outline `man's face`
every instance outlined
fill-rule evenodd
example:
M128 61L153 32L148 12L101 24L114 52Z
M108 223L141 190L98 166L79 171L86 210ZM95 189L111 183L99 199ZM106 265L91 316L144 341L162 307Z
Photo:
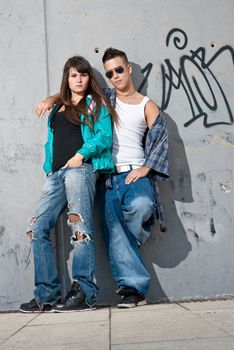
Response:
M109 76L108 78L115 88L121 91L126 89L129 85L131 81L131 76L132 68L130 64L127 65L125 61L122 57L116 57L114 58L109 60L104 63L104 68L107 74L107 71Z

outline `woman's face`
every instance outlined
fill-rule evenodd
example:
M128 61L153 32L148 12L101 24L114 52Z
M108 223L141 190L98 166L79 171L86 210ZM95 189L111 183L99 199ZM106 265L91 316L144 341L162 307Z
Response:
M69 70L68 84L70 89L72 93L79 94L83 95L87 89L89 84L89 75L86 73L80 73L74 68L72 66Z

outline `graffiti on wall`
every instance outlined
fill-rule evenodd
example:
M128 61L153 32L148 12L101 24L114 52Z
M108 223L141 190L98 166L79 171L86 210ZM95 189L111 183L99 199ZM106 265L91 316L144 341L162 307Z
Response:
M206 128L221 124L231 125L234 121L233 114L227 97L217 77L212 70L212 66L217 59L219 57L226 52L230 54L233 65L234 59L234 51L232 47L228 45L225 45L218 50L208 61L206 57L206 50L204 47L200 47L195 50L189 50L189 53L181 56L179 63L179 68L175 68L169 59L165 59L163 64L161 64L162 78L162 101L161 108L165 110L168 106L172 92L172 89L183 89L188 100L193 117L184 124L186 128L200 118L203 118L203 124ZM181 50L187 49L188 39L186 33L182 30L174 27L168 34L166 40L166 44L168 47L172 39L176 49ZM215 111L218 109L217 92L221 97L226 109L226 115L224 115L223 110L218 117L220 119L214 121L213 118L209 118L209 112ZM191 71L196 73L196 77L190 73Z
M144 76L144 77L138 89L137 90L138 92L142 92L143 89L147 81L152 69L153 65L152 63L148 63L142 70L141 68L141 73L144 73L142 74L147 73Z

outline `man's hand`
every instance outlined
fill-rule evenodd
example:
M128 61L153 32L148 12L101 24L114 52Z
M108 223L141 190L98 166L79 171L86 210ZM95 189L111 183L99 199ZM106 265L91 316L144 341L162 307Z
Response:
M83 158L84 158L82 154L78 153L76 153L76 155L69 159L66 164L62 167L62 169L78 167L81 167L83 164Z
M135 182L139 179L143 177L147 176L150 170L150 168L146 167L140 167L140 168L133 170L129 173L125 180L125 184L129 184L133 182Z
M45 113L46 111L50 112L52 108L53 104L61 102L60 101L59 93L54 95L50 96L43 100L36 106L35 113L36 113L38 117L42 117Z

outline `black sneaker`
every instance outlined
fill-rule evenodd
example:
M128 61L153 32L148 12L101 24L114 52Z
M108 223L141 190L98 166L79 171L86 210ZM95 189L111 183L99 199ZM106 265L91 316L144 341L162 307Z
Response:
M136 294L128 295L123 296L121 301L118 304L118 308L133 308L133 307L146 305L146 300L144 296L137 293Z
M31 302L21 304L19 308L19 311L25 313L36 313L47 312L51 312L52 310L52 305L46 304L42 305L39 307L35 299L35 298L30 301Z
M125 286L121 286L116 290L116 294L123 296L128 296L136 294L138 294L136 289L132 287Z
M93 303L91 304L88 303L84 292L82 288L79 284L79 283L74 281L70 290L64 299L62 303L56 303L52 308L54 312L68 312L81 311L85 311L89 310L90 311L95 310L96 300L96 298L93 298Z

